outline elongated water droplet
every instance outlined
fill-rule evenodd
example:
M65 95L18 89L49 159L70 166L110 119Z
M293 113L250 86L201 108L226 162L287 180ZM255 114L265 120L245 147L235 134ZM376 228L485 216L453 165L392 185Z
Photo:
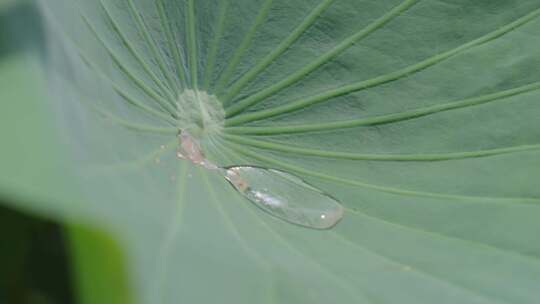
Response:
M344 215L343 207L334 199L296 177L287 173L276 170L245 166L238 166L224 170L223 173L225 177L242 195L267 212L290 223L316 229L329 229L338 223Z
M248 166L237 166L229 168L221 168L206 159L197 140L187 131L183 130L178 136L180 144L176 155L182 159L188 160L195 164L200 165L208 169L219 171L232 185L238 192L265 211L288 222L302 226L317 229L329 229L338 223L343 216L343 208L336 200L325 194L318 189L306 183L299 178L281 171Z

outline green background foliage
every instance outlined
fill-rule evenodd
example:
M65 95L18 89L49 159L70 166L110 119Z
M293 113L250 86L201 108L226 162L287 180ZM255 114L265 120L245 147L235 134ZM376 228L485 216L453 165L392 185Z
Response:
M45 32L40 51L18 51L0 61L2 112L0 134L6 147L1 158L0 192L16 206L110 231L123 250L131 290L139 303L536 303L540 276L539 214L539 83L540 4L537 0L491 1L235 0L228 1L124 0L78 1L44 0L39 5ZM287 224L264 213L240 196L220 175L176 158L175 97L187 88L210 92L223 103L227 116L223 131L199 138L209 159L221 165L244 164L280 169L295 174L339 200L347 210L344 220L333 230L316 231Z

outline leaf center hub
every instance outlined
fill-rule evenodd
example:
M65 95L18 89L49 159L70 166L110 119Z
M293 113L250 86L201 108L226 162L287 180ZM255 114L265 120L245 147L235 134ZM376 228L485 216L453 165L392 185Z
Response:
M177 104L178 128L181 130L187 131L195 137L201 138L199 137L208 136L219 132L223 129L225 113L221 103L215 95L211 95L204 91L187 89L178 97Z

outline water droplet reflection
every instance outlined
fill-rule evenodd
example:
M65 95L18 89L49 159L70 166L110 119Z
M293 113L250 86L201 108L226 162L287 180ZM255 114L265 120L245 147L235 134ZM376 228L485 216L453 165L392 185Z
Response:
M328 229L334 226L342 219L344 212L343 207L334 199L296 177L287 173L276 170L245 166L233 167L224 171L225 178L244 196L265 211L288 222L307 227L317 229Z
M247 166L237 166L229 168L221 168L206 159L198 143L188 132L182 131L179 135L180 145L177 152L178 158L187 160L211 170L219 171L231 184L238 192L259 207L270 214L291 223L298 225L315 229L328 229L333 227L342 219L344 212L343 207L334 199L295 176L278 170Z

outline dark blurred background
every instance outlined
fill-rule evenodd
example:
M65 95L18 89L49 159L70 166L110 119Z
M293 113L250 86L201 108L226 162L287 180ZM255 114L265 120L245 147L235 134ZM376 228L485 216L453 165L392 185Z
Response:
M69 259L67 251L67 244L59 224L44 220L9 209L0 206L0 304L55 304L74 303L71 290L70 281Z

